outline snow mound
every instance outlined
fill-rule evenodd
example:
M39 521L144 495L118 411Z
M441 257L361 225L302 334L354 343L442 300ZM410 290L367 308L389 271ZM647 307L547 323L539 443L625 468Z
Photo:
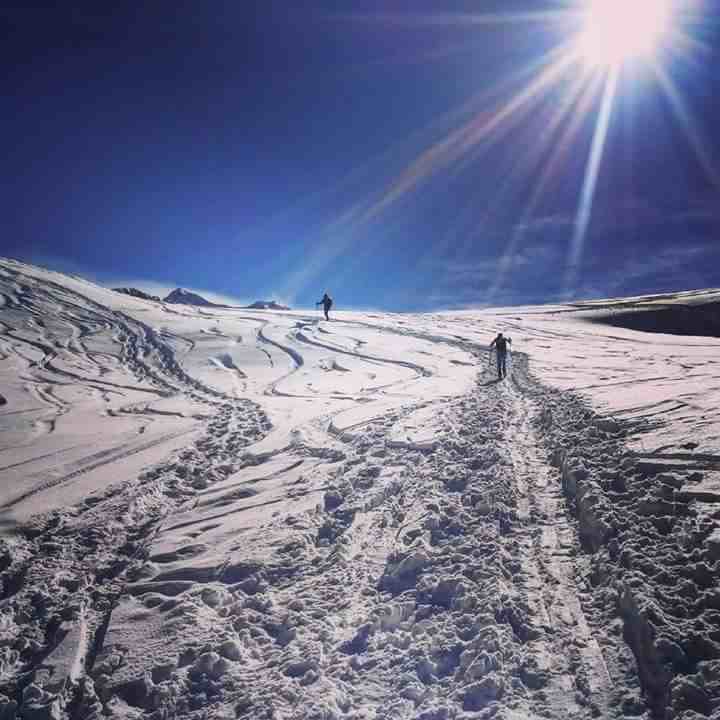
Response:
M240 372L229 353L223 353L219 355L209 359L216 366L231 370Z
M329 359L324 359L319 362L319 367L326 371L331 372L333 371L345 373L351 371L347 368L346 368L339 364L335 358Z

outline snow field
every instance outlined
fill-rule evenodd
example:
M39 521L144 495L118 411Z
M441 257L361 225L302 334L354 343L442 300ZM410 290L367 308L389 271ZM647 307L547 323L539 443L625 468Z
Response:
M716 339L652 335L586 322L598 309L558 307L415 316L339 312L329 324L305 313L196 308L140 300L12 261L0 262L0 521L0 718L411 718L677 718L692 720L720 713L717 580L719 568ZM499 328L513 337L513 366L509 379L498 383L484 348Z

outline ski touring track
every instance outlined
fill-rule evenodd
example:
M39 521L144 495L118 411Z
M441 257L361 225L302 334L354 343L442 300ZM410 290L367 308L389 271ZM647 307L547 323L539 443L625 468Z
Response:
M618 697L639 692L630 675L609 670L623 665L616 657L624 648L600 644L585 609L589 589L582 576L577 531L562 496L559 477L537 436L538 401L522 389L530 383L522 369L524 383L496 383L483 374L473 395L446 403L448 423L436 453L393 447L386 440L397 415L375 419L345 443L345 457L316 514L292 522L297 535L278 552L249 568L233 599L231 628L242 647L241 667L222 682L226 704L241 718L421 718L425 720L461 717L547 718L620 717ZM204 658L220 656L207 647Z
M581 605L585 594L573 558L579 547L573 523L562 502L557 470L549 465L535 436L536 403L515 383L492 382L485 373L470 396L447 402L447 426L436 453L388 446L387 435L397 415L376 419L346 443L341 463L317 510L293 521L291 538L265 557L225 568L206 582L205 594L214 609L215 643L185 650L173 668L155 666L150 658L135 680L114 686L105 679L118 648L102 649L103 627L84 629L85 637L98 637L84 660L89 673L73 686L80 689L66 710L78 716L104 708L114 714L113 695L96 695L91 678L118 690L133 712L157 717L336 718L421 718L425 720L462 717L555 718L611 717L619 680L611 678L604 654L614 655L613 647L600 649ZM128 580L141 601L147 593L142 582L141 550L135 552L114 584L116 594ZM151 584L152 590L173 596L193 584L179 579ZM142 512L146 517L158 490L144 493ZM167 606L181 608L176 600L166 599Z

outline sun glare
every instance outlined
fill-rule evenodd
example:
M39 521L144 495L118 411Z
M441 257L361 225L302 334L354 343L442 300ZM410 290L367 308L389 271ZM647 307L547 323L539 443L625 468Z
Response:
M654 81L667 97L677 121L687 137L694 154L714 186L720 187L720 169L715 167L709 145L683 97L682 88L670 70L676 61L695 62L710 48L698 33L705 32L705 0L555 0L556 4L568 7L556 11L417 16L417 22L495 27L507 24L527 23L535 30L546 27L557 41L553 44L540 43L539 54L528 58L528 63L474 96L449 123L447 132L426 146L422 140L415 156L373 198L350 209L341 221L349 228L377 220L380 215L442 172L458 172L504 142L510 132L524 124L534 132L528 146L532 148L514 168L521 183L533 174L533 192L498 264L495 280L486 293L489 304L498 297L512 271L512 258L537 210L543 206L549 188L557 182L576 139L587 142L586 128L593 124L592 141L577 202L565 265L564 287L567 298L574 297L584 269L583 258L591 226L597 187L607 158L606 147L620 96L640 91ZM643 83L626 82L634 73L624 71L630 63L642 64ZM512 171L497 191L500 198L516 178ZM456 126L454 118L463 118Z
M579 51L587 64L593 67L607 67L618 66L629 60L642 57L649 58L658 48L669 29L671 18L670 0L587 0L583 15L584 25L579 41Z

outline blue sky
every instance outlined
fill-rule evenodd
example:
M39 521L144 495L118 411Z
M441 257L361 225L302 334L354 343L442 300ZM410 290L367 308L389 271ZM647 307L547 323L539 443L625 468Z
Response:
M527 101L528 91L577 32L573 2L438 2L389 0L372 2L209 2L131 4L69 3L62 7L25 4L0 10L6 44L0 50L9 90L1 118L3 145L3 225L0 254L84 275L104 283L166 288L178 285L245 300L273 297L301 306L316 302L327 288L339 306L412 310L523 303L720 286L719 106L717 69L717 21L708 2L693 0L676 24L703 49L666 52L661 60L666 86L642 63L623 69L613 103L588 226L574 263L570 259L579 203L602 102L603 79L571 65ZM538 19L538 9L556 13Z

